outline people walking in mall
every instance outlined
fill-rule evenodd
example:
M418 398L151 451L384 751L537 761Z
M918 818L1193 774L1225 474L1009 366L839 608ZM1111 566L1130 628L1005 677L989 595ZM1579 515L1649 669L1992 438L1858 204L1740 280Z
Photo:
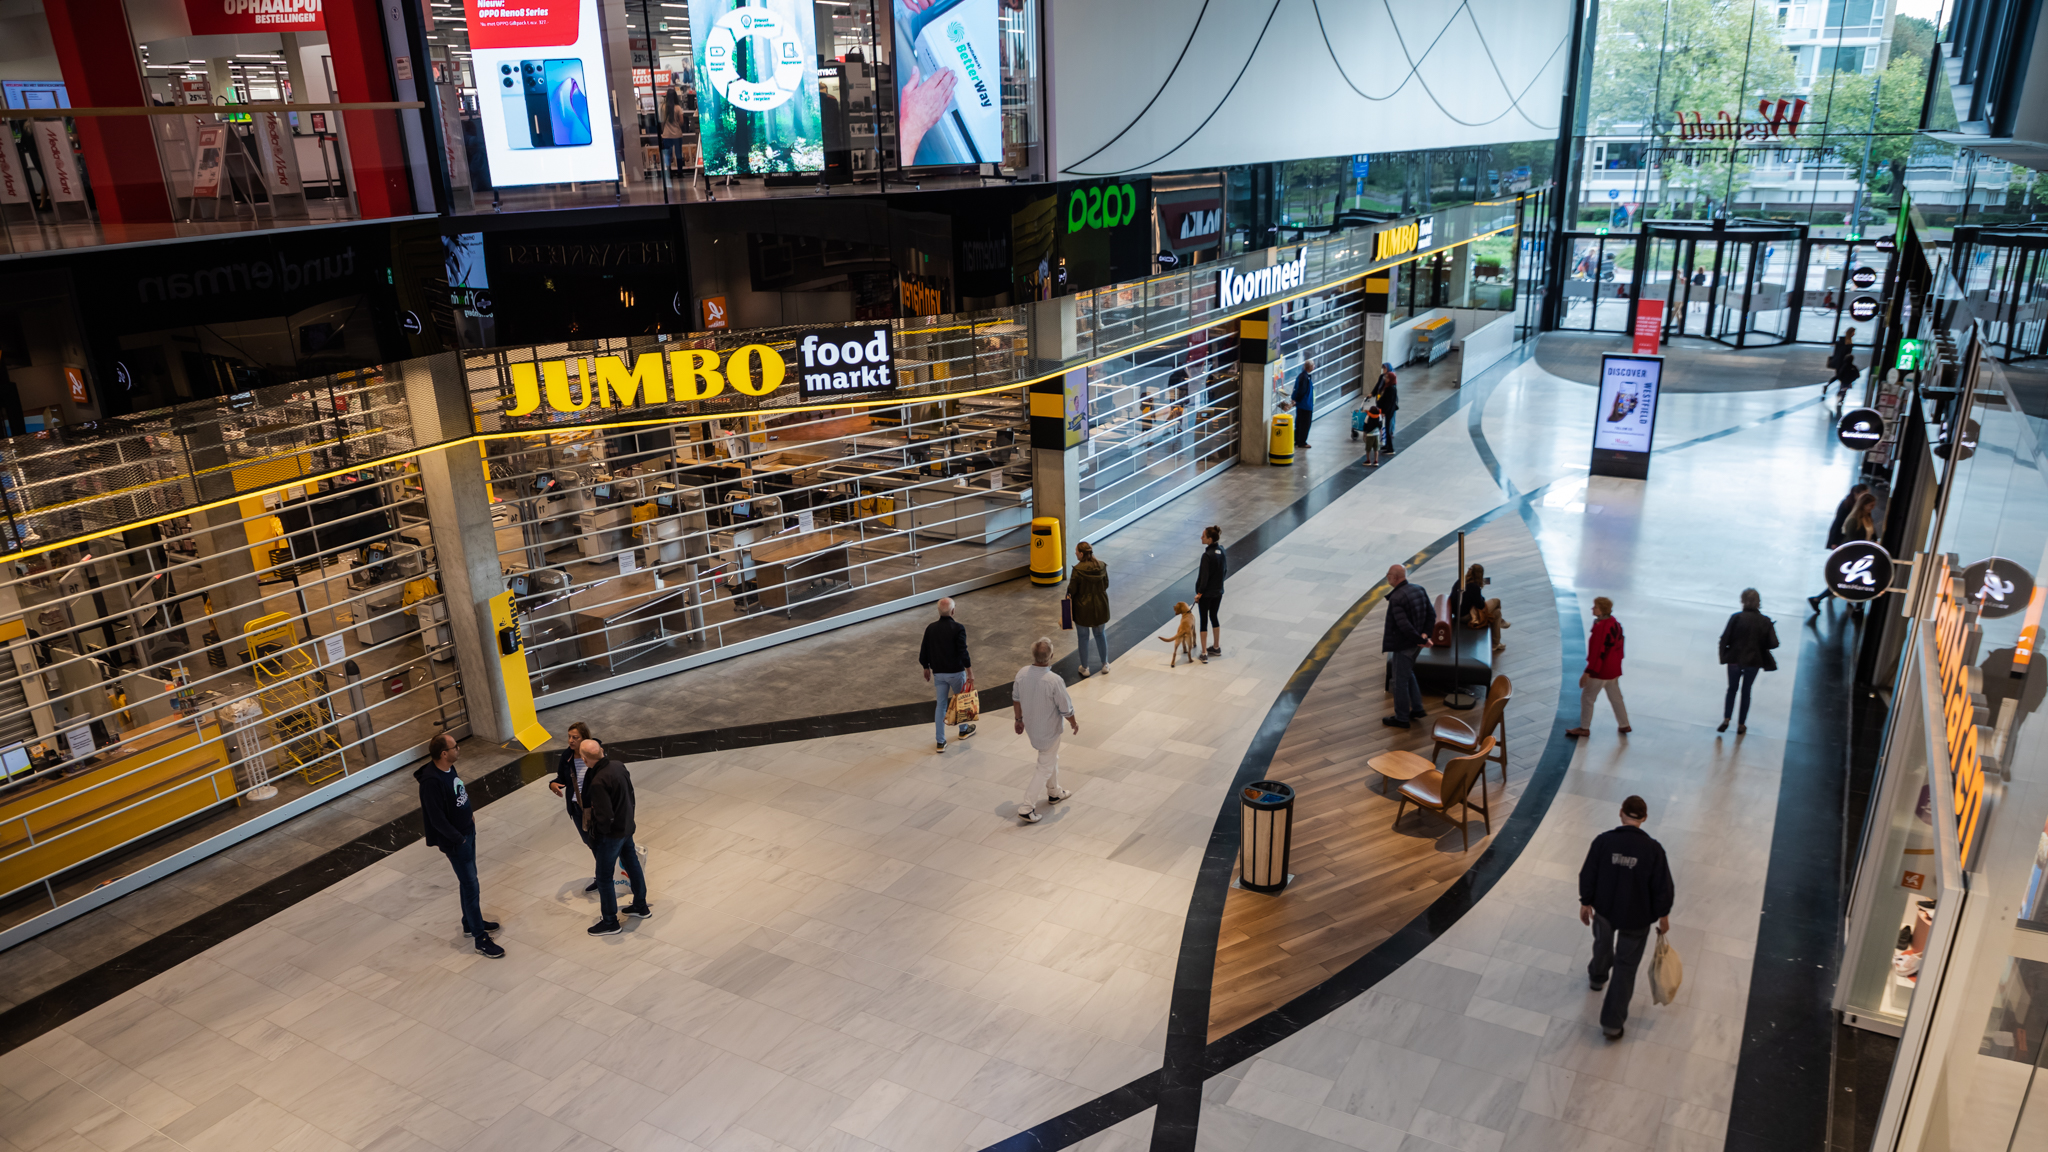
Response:
M1066 592L1071 608L1072 622L1077 633L1079 675L1083 678L1090 676L1090 657L1091 639L1096 656L1095 669L1106 675L1110 669L1105 630L1110 618L1108 565L1095 557L1092 546L1086 541L1076 544L1077 561L1070 576Z
M1080 731L1073 703L1064 683L1051 669L1053 647L1050 639L1041 637L1032 644L1032 664L1020 669L1013 684L1013 710L1016 734L1026 735L1037 756L1036 765L1024 800L1018 805L1017 815L1027 823L1038 823L1043 817L1039 808L1065 800L1072 794L1059 785L1058 760L1062 734L1060 727L1063 720L1075 735Z
M1650 926L1654 923L1660 935L1666 933L1676 893L1666 854L1660 843L1640 829L1648 815L1646 801L1632 794L1621 804L1622 825L1594 837L1579 874L1580 920L1594 931L1593 955L1587 971L1592 991L1606 991L1599 1018L1603 1032L1609 1040L1622 1037L1638 969L1646 948Z
M965 627L954 619L955 601L948 597L938 600L939 618L926 627L919 658L925 680L935 686L935 716L936 750L943 754L947 744L946 721L949 701L953 695L975 687ZM972 736L977 728L973 722L963 722L958 725L958 736L963 740Z
M635 830L635 795L629 772L621 761L605 755L597 740L586 740L581 746L582 757L590 766L585 781L585 820L595 860L595 876L608 876L616 866L625 869L634 901L623 911L634 918L644 919L652 917L643 870L632 838ZM614 885L599 884L601 918L586 931L594 937L622 932Z
M1485 591L1487 580L1483 565L1475 563L1468 567L1460 592L1458 610L1462 618L1462 626L1475 631L1490 630L1493 651L1501 651L1505 646L1501 636L1503 630L1513 626L1504 619L1499 598L1487 598Z
M1860 377L1860 371L1854 361L1854 344L1856 329L1850 328L1840 335L1835 342L1827 365L1834 371L1828 381L1823 382L1821 390L1824 399L1829 383L1837 384L1836 406L1839 410L1852 383Z
M1728 682L1722 720L1716 732L1726 732L1735 709L1739 688L1740 704L1737 735L1746 734L1746 720L1751 702L1752 687L1759 671L1776 669L1776 662L1770 651L1780 646L1773 620L1761 614L1759 593L1753 588L1746 588L1740 594L1741 609L1729 617L1719 642L1719 660L1727 669Z
M1385 452L1395 452L1395 436L1396 418L1399 406L1398 378L1390 362L1382 362L1383 371L1376 384L1372 396L1372 401L1382 412L1385 423Z
M1314 363L1312 359L1305 358L1294 384L1292 396L1292 404L1295 411L1296 440L1298 449L1309 449L1309 434L1315 408L1313 376Z
M1834 535L1835 542L1829 550L1853 541L1866 541L1878 539L1879 530L1875 518L1877 498L1874 492L1867 488L1855 496L1855 501L1847 514L1841 520ZM1824 588L1821 592L1807 598L1812 612L1817 615L1821 610L1822 601L1832 595L1832 588ZM1861 604L1851 604L1852 613L1861 615Z
M555 778L549 785L550 791L564 799L567 814L582 841L589 847L589 838L583 827L582 808L583 782L589 765L581 757L581 744L593 737L587 723L579 721L571 724L567 730L567 745L559 756ZM594 878L584 892L595 892L599 885L599 880Z
M1201 535L1204 549L1199 562L1195 597L1199 627L1200 661L1206 664L1212 656L1218 657L1222 654L1220 620L1218 614L1228 572L1228 557L1220 542L1220 527L1213 525L1204 529Z
M488 934L501 928L497 922L485 920L481 909L480 888L476 862L475 822L466 785L455 769L459 751L455 737L443 732L430 739L428 746L430 759L415 771L427 845L438 848L451 863L458 885L463 934L472 938L476 952L490 958L502 958L506 953Z
M1596 697L1605 690L1616 717L1620 734L1632 732L1618 681L1621 677L1625 637L1620 623L1612 617L1612 599L1601 595L1593 601L1594 623L1587 644L1587 665L1579 680L1582 697L1580 726L1566 731L1568 737L1577 738L1589 735Z
M1394 701L1394 714L1383 718L1383 723L1389 727L1408 728L1414 719L1425 716L1419 681L1413 669L1421 648L1430 645L1435 619L1429 596L1421 586L1409 581L1404 566L1397 564L1389 568L1386 577L1390 590L1387 597L1382 649L1388 655L1391 666L1390 676Z

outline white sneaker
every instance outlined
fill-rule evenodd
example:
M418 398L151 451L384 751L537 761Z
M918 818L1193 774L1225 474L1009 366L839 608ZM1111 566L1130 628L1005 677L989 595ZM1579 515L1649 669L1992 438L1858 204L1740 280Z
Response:
M1017 810L1019 818L1028 823L1036 823L1042 821L1042 815L1034 808L1030 808L1020 805Z
M1071 791L1063 788L1048 794L1048 803L1058 803L1065 800L1071 796Z

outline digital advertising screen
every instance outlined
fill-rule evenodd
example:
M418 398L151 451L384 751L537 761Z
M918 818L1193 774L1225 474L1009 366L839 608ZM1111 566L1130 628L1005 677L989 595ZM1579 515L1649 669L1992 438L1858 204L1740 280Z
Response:
M1663 362L1662 357L1608 354L1603 356L1593 441L1594 473L1644 478L1652 444Z
M937 166L1003 162L998 0L893 0L897 41L897 58L910 66L898 68L899 153L904 166Z
M495 0L465 0L486 156L493 184L501 187L617 179L618 168L596 0L525 0L517 8Z
M818 172L824 167L823 131L816 60L814 9L809 0L690 0L689 7L700 114L700 145L706 175Z

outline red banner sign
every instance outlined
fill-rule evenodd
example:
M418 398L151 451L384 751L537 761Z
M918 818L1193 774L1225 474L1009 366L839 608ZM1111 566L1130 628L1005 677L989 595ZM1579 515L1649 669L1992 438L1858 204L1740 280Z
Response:
M1638 355L1657 355L1659 350L1660 334L1663 317L1664 301L1653 299L1638 300L1634 327L1632 353Z
M473 49L508 49L567 46L578 42L582 0L464 0L470 44Z
M192 35L205 35L324 31L322 0L184 0Z

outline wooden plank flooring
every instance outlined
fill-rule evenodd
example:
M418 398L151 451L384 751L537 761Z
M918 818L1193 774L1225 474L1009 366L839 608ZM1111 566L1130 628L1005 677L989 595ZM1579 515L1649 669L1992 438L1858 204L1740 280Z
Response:
M1282 1005L1342 969L1416 916L1483 853L1489 841L1476 809L1470 824L1470 850L1462 850L1457 825L1411 806L1394 828L1395 801L1382 794L1385 783L1365 762L1384 751L1400 748L1430 755L1429 720L1402 731L1380 723L1392 710L1384 684L1383 607L1356 628L1322 672L1284 735L1269 776L1297 789L1290 887L1274 897L1234 888L1228 893L1219 942L1209 1032L1212 1040ZM1497 766L1488 768L1488 795L1495 830L1512 808L1549 737L1561 681L1556 605L1534 541L1518 518L1502 518L1467 537L1468 560L1484 563L1512 627L1495 668L1515 684L1507 722L1510 767L1504 791ZM1432 559L1413 575L1433 595L1451 589L1455 550ZM1448 713L1437 696L1425 698L1431 721ZM1477 722L1483 703L1464 715Z

